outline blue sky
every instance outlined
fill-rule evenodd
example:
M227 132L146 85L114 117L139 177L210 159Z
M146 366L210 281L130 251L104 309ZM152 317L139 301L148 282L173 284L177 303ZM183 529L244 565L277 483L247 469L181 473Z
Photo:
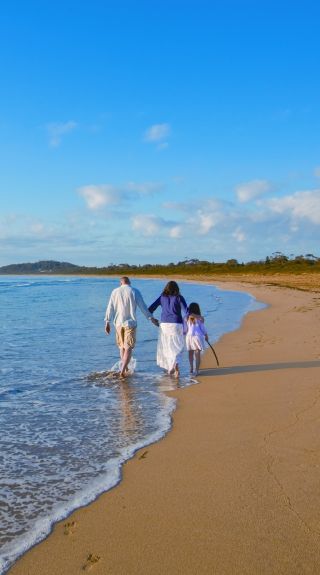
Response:
M320 75L319 3L315 1L213 0L83 1L13 0L1 7L0 60L1 79L0 102L0 265L46 259L101 266L113 263L171 262L191 257L213 261L262 259L276 251L297 255L311 253L320 257Z

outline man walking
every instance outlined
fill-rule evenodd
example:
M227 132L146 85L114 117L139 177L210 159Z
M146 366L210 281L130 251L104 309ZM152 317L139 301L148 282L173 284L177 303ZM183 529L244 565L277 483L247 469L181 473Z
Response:
M120 280L120 286L112 291L107 307L105 315L105 332L109 335L111 331L111 323L112 319L116 330L116 340L119 348L121 361L120 377L125 377L132 354L132 351L135 346L136 338L136 330L137 326L136 311L137 305L147 319L151 321L155 325L159 325L158 321L152 316L147 307L139 290L131 287L129 277L123 276Z

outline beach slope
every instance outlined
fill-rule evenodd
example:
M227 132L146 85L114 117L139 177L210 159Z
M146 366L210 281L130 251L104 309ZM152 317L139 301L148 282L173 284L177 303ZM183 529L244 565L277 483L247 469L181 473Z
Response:
M123 480L117 487L57 525L49 537L22 557L10 571L10 575L74 575L88 570L93 574L137 575L146 574L289 575L318 574L320 570L320 432L320 294L276 287L223 284L223 288L248 291L269 305L266 309L247 315L240 329L223 337L215 347L222 366L218 369L210 349L204 358L200 384L174 393L179 399L172 430L163 440L142 450L124 466Z

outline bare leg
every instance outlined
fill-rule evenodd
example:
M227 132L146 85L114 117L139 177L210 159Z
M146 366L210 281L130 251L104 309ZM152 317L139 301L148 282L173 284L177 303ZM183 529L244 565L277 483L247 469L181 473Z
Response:
M200 350L197 350L193 353L195 354L196 366L196 374L197 376L199 371L200 365L200 354L201 354Z
M174 371L174 376L177 380L179 378L180 374L179 367L178 363L176 363Z
M122 368L125 351L125 348L121 347L123 348L119 348L120 357L119 370L119 374L122 370Z
M189 350L188 352L190 367L190 373L193 373L193 362L194 352L193 350Z
M132 348L127 348L129 349L124 349L124 353L122 355L121 369L120 373L120 377L124 377L126 373L132 354Z

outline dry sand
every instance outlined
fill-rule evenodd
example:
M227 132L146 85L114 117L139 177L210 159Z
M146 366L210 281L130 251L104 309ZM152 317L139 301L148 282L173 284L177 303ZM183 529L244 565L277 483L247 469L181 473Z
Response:
M247 316L240 329L223 337L215 347L222 365L217 370L212 352L205 354L200 384L174 393L178 398L178 408L174 415L173 429L163 440L138 452L124 467L123 480L117 487L59 524L45 541L28 552L10 571L10 575L74 575L88 570L92 574L158 575L162 574L295 575L320 573L320 335L320 294L276 287L253 286L232 283L221 287L249 291L271 307Z

